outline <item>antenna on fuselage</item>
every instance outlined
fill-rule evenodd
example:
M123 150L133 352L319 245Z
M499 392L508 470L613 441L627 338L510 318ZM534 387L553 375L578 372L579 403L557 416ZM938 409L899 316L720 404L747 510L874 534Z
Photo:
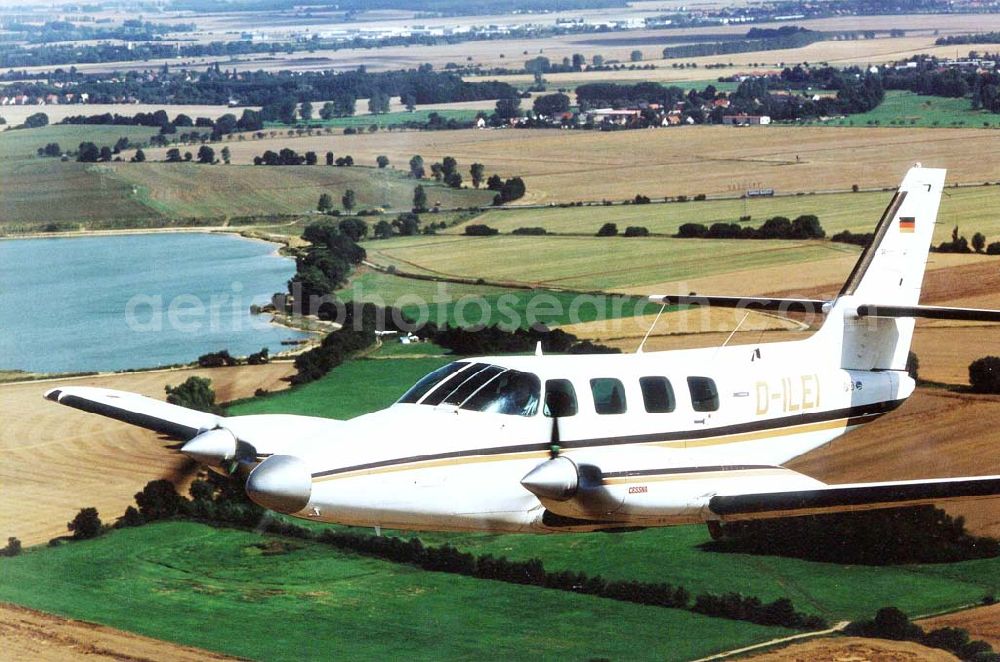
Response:
M666 308L668 304L663 303L653 322L647 331L639 345L636 351L637 355L643 353L643 349L644 345Z

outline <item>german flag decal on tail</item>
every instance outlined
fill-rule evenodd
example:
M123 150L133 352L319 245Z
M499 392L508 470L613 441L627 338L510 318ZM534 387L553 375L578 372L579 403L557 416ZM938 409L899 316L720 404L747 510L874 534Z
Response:
M915 217L902 217L902 215L899 219L899 229L901 233L911 233L915 232Z

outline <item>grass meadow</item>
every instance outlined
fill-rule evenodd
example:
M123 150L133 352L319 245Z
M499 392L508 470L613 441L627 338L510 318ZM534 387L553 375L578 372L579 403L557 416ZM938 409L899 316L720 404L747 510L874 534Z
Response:
M907 91L891 90L886 92L884 100L879 106L870 112L854 115L833 123L839 126L860 126L869 125L911 127L941 127L1000 128L1000 115L981 110L972 110L969 98L952 98L920 95Z
M504 328L526 328L535 324L558 325L634 316L654 312L659 308L642 297L581 296L581 293L540 289L507 289L484 285L470 285L412 279L376 272L368 272L354 278L348 288L338 294L345 300L359 300L397 307L411 320L430 321L440 325L464 326L501 324Z
M323 545L300 541L269 549L262 535L183 522L167 522L113 532L100 539L34 550L15 558L0 559L0 599L68 617L92 621L149 636L252 659L298 660L320 656L359 659L467 659L488 655L508 658L569 659L634 657L683 660L788 634L787 630L700 616L686 611L648 607L569 593L437 573L344 553Z
M644 238L565 236L538 237L498 235L491 237L438 236L394 239L366 246L370 260L409 271L531 284L577 290L610 290L781 265L793 265L858 253L856 247L824 241L770 241L673 239L660 237Z
M683 223L701 223L707 225L717 222L738 223L744 214L751 217L745 224L757 227L770 217L781 215L792 219L803 214L816 214L829 237L843 230L859 233L872 232L892 195L892 191L879 191L712 200L662 204L585 207L552 207L485 212L469 222L487 224L505 234L522 227L542 227L551 233L593 235L605 222L615 223L621 233L629 226L643 226L655 234L674 235ZM1000 205L1000 185L949 188L945 191L938 214L938 227L935 233L935 242L950 240L951 229L957 225L968 238L976 231L984 233L990 241L1000 241L1000 215L994 212ZM447 229L447 234L460 234L464 228L460 225Z

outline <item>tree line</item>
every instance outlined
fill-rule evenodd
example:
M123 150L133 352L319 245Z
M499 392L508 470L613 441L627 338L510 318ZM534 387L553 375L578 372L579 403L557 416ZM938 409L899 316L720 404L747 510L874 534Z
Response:
M675 238L745 239L786 239L795 240L820 239L826 236L817 216L809 214L799 216L792 220L782 216L777 216L767 219L759 228L733 223L718 222L708 226L698 223L684 223L679 228Z
M912 641L922 645L951 652L961 660L971 662L1000 662L1000 657L987 642L980 640L971 640L967 630L953 627L944 627L929 631L910 621L904 612L894 607L884 607L877 612L874 618L852 621L844 630L844 634L850 636L886 639L900 641ZM989 596L983 599L983 604L995 604L995 597Z

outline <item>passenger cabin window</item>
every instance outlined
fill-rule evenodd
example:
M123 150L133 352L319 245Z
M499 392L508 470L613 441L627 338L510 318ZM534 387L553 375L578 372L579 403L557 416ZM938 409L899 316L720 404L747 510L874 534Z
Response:
M484 364L476 364L482 367L480 370L472 369L466 372L471 375L457 388L452 391L444 400L444 404L459 406L486 384L498 375L504 372L504 369L498 366L487 366Z
M532 416L537 414L540 396L540 381L536 375L513 370L506 370L481 388L461 405L461 409L466 410L524 416Z
M675 411L675 399L671 384L665 377L648 376L639 378L646 413L668 413Z
M571 382L565 379L551 379L546 381L545 388L546 396L543 411L544 415L548 417L558 416L559 417L575 415L578 411L575 390Z
M454 362L438 369L430 373L422 378L407 391L397 402L400 403L416 403L426 394L432 389L453 374L469 366L469 362Z
M709 412L718 410L719 406L719 398L717 388L715 382L711 378L703 377L688 377L687 380L694 410L700 412Z
M601 415L608 414L620 414L625 412L627 408L624 387L619 379L609 378L595 378L590 381L596 412Z

